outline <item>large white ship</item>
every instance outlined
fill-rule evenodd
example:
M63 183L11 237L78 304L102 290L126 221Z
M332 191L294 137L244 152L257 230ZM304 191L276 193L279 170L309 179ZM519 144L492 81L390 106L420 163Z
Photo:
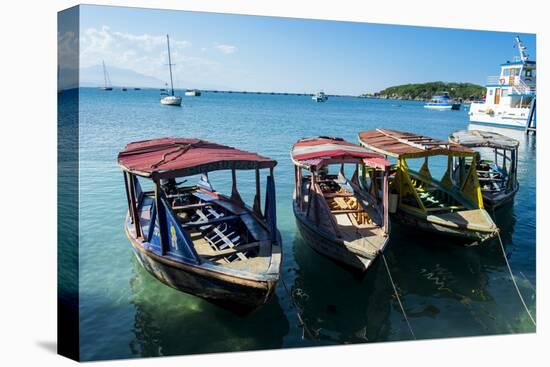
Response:
M534 113L536 100L536 62L529 59L526 50L519 37L515 38L519 54L513 61L509 61L501 65L501 71L499 76L490 76L487 80L485 101L472 103L469 112L470 118L470 122L504 127L525 129Z

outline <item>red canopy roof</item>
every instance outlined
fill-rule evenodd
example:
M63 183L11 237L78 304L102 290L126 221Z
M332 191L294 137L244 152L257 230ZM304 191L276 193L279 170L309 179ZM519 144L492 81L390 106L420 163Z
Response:
M272 168L278 163L274 160L253 153L236 149L232 147L212 143L198 139L172 138L161 138L130 143L118 154L118 164L125 170L144 177L155 176L159 178L170 178L194 175L207 172L234 168L238 170Z
M292 146L291 157L295 164L307 168L313 166L317 166L340 163L353 163L351 164L365 163L370 166L381 168L389 167L391 164L379 154L370 152L366 149L358 145L351 143L340 138L330 137L320 137L316 138L301 139Z

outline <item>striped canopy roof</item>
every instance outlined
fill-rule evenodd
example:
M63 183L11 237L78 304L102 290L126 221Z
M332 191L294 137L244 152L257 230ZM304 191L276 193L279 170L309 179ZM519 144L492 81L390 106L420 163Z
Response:
M359 140L362 145L370 150L389 156L397 158L413 158L437 155L463 155L470 156L475 154L475 151L470 148L454 143L425 136L412 133L395 130L383 129L376 129L358 133Z
M351 143L340 138L332 137L317 137L315 138L308 138L300 140L292 146L291 155L293 162L297 165L308 169L314 166L319 166L344 163L359 164L364 163L370 166L383 169L390 166L390 162L384 159L384 157L378 154L370 152L361 146Z
M197 139L175 138L161 138L130 143L118 155L118 163L124 170L144 177L171 178L187 176L218 170L231 169L243 170L250 169L272 168L278 163L274 160L251 152L239 150L235 148Z

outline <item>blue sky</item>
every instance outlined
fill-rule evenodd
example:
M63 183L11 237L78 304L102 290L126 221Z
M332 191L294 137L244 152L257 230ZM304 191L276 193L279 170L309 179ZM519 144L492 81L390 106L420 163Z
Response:
M80 33L81 43L81 68L97 65L104 59L108 66L127 69L163 80L167 79L165 34L170 34L173 51L176 88L211 88L259 91L313 92L323 90L328 93L355 94L377 91L391 85L441 80L484 84L487 76L499 74L499 65L517 55L517 49L513 49L515 33L475 31L451 29L327 21L158 10L93 6L82 6L81 11ZM536 59L535 34L519 34L527 48L530 59Z

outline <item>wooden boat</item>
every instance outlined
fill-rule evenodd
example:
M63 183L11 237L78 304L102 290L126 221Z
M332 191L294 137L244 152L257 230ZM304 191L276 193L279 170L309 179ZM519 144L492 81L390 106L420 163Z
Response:
M380 252L384 250L389 238L388 199L388 175L390 163L378 154L374 154L359 146L339 138L327 137L302 139L293 145L291 155L295 168L295 184L293 207L299 230L305 241L316 251L336 261L359 271L366 271ZM380 175L383 184L380 188L383 192L378 194L376 179L371 192L363 191L359 186L358 179L360 167L365 173L368 166ZM350 180L345 177L344 165L352 166L355 172ZM329 166L340 165L339 174L329 174ZM304 176L304 170L310 174Z
M125 230L136 256L145 269L160 281L176 289L200 297L238 312L248 312L266 303L272 294L279 279L282 251L280 234L276 226L276 206L273 170L277 162L257 154L197 139L162 138L130 143L118 154L118 163L124 173L129 211L125 224ZM237 189L236 170L255 170L256 192L252 208L244 203ZM208 178L208 171L229 170L232 176L232 189L229 197L214 190ZM263 213L260 206L260 173L261 169L268 169L265 208ZM183 186L175 178L202 175L196 185ZM150 180L153 191L145 191L141 185L142 179Z
M494 132L475 130L464 130L455 132L449 136L449 141L455 143L472 148L482 153L486 152L494 156L494 160L481 159L482 156L478 159L476 168L485 207L495 209L503 205L512 201L519 188L517 177L518 152L519 142L512 138ZM457 182L462 182L465 172L469 170L472 161L463 158L457 158L454 163L454 177Z
M395 215L403 223L434 232L461 237L475 241L470 244L477 244L493 237L497 234L498 228L484 208L477 172L477 153L470 148L461 145L406 132L384 129L377 129L359 133L359 140L363 146L370 150L397 159L397 166L390 187L390 192L395 195L397 201ZM473 163L465 174L462 183L455 182L452 176L454 158L467 158ZM429 159L436 156L446 157L447 163L446 171L441 180L433 178L429 168ZM414 171L409 168L408 161L414 159L423 159L424 161L419 171Z

